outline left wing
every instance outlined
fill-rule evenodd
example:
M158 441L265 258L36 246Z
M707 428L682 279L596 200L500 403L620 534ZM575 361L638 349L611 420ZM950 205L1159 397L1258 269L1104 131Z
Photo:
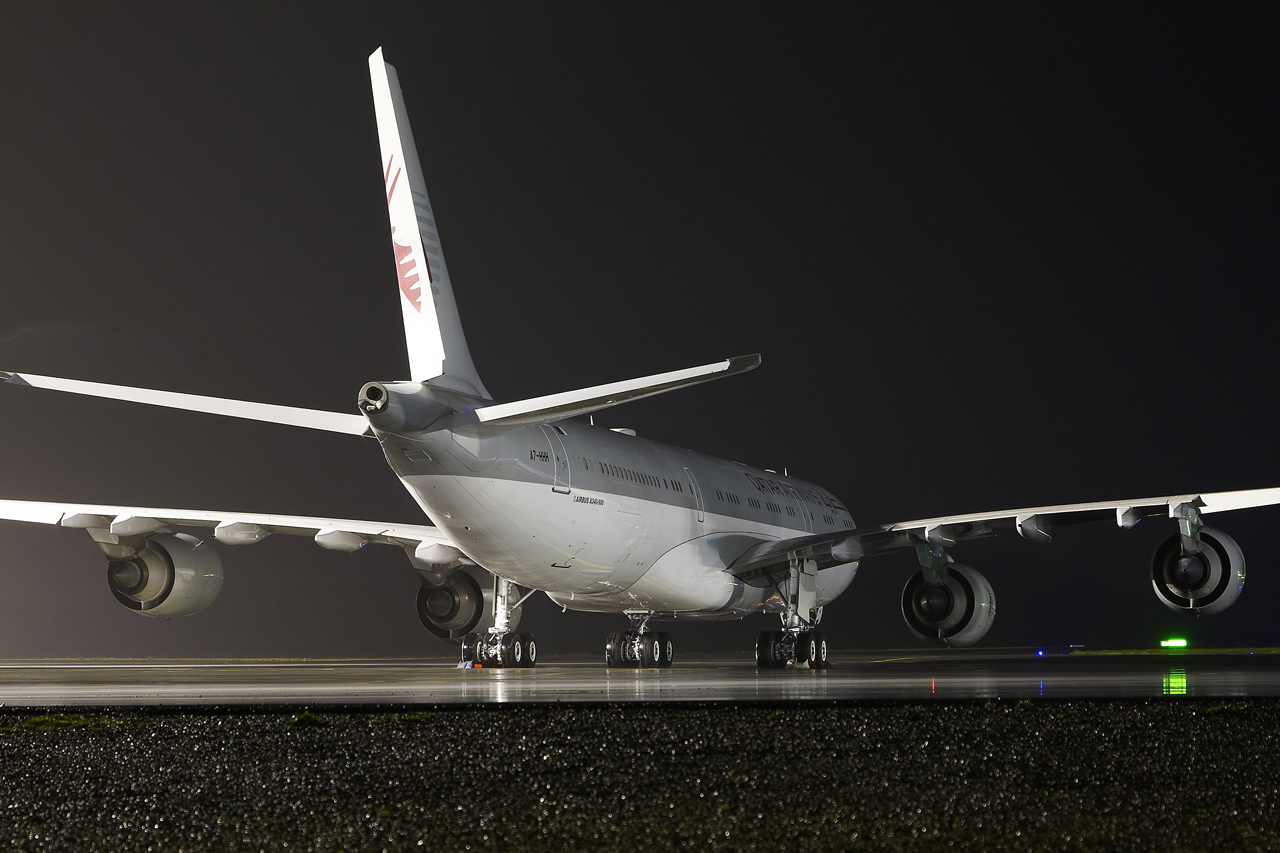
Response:
M1110 520L1123 528L1131 528L1143 518L1165 516L1178 519L1195 512L1201 514L1280 504L1280 487L1242 491L1178 495L1162 497L1036 507L940 517L888 524L861 530L847 530L761 543L749 550L729 566L729 572L746 581L788 570L791 559L814 560L820 569L856 561L862 558L917 547L947 548L959 541L990 536L1004 530L1016 530L1022 537L1039 542L1050 542L1053 526Z
M128 536L161 532L170 526L213 528L214 538L225 544L252 544L273 533L311 537L320 545L331 550L354 551L369 543L398 545L413 550L427 544L455 548L448 537L436 527L428 525L394 524L357 520L196 510L95 505L31 501L0 500L0 519L88 529L97 542L99 535Z

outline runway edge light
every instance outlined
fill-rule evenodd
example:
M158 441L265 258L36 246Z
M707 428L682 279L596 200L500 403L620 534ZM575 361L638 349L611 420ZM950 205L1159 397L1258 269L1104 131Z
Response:
M1187 646L1187 642L1186 639L1178 638L1170 638L1172 639L1161 640L1160 646L1166 648L1183 648Z

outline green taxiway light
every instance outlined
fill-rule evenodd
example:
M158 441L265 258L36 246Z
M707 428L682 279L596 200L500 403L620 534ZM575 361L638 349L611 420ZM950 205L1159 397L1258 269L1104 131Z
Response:
M1187 646L1187 641L1184 639L1169 639L1161 641L1160 646L1167 648L1181 648Z

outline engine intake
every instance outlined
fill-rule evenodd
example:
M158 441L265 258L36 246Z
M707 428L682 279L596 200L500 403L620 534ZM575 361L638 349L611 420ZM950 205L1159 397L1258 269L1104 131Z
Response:
M112 593L121 604L143 615L162 618L191 615L204 609L215 600L221 588L223 576L221 559L213 548L196 537L184 534L167 534L150 537L134 556L109 561L107 572L108 583Z
M1245 581L1245 563L1242 551L1233 538L1219 530L1206 527L1199 532L1201 548L1198 554L1183 554L1181 534L1172 536L1158 547L1152 560L1152 582L1157 595L1166 606L1176 611L1212 614L1224 610L1237 600Z
M459 645L468 633L485 631L493 625L493 580L486 572L466 566L452 572L447 582L439 585L422 584L417 595L417 611L420 622L434 637ZM520 619L520 609L516 608L511 614L509 630L514 631Z
M957 564L947 564L941 584L927 584L923 572L918 572L909 579L903 591L902 612L909 628L917 637L930 644L951 647L964 647L976 643L988 632L994 620L996 605L994 593L984 576L970 567Z

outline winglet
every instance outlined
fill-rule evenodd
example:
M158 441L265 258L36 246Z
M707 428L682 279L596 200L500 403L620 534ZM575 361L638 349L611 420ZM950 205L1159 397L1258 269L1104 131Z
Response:
M5 383L23 386L30 386L30 383L25 380L21 375L13 372L0 371L0 375Z

